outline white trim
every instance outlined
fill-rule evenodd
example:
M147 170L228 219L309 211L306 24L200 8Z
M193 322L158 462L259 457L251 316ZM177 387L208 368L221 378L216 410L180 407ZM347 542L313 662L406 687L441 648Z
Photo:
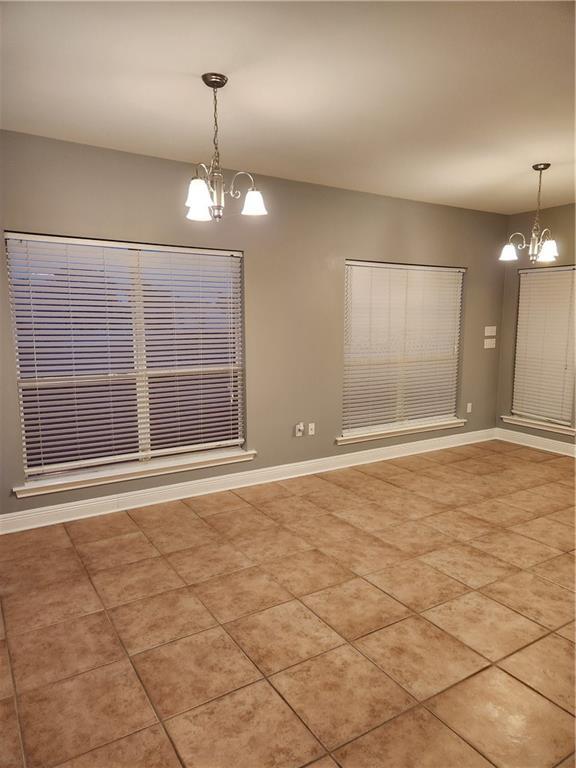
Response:
M572 456L576 455L574 445L501 428L493 428L415 441L397 445L354 452L284 465L268 467L136 491L131 491L100 498L66 503L0 515L0 533L9 533L164 502L251 485L276 481L304 475L451 447L498 439Z
M389 269L414 270L439 271L462 273L466 272L468 268L463 268L443 266L422 265L414 264L407 264L386 262L365 260L360 260L346 259L346 265L365 267L380 267Z
M503 422L519 426L545 431L574 436L576 432L575 428L567 425L555 424L551 422L541 421L533 419L510 415L511 416L503 415L500 417Z
M4 240L8 239L54 243L86 245L113 248L122 248L128 250L150 251L155 252L188 253L231 256L240 258L244 255L242 251L234 250L187 247L131 242L115 241L103 239L94 239L47 235L31 234L10 231L4 233Z
M148 477L253 460L258 453L254 450L235 449L210 450L178 457L174 456L158 458L143 462L130 462L91 469L77 470L64 474L27 480L23 485L12 488L17 498L40 495L140 478Z
M494 435L495 439L511 442L524 446L538 449L576 458L576 445L573 443L556 440L529 433L515 431L500 427L494 429Z
M343 445L369 441L396 436L439 430L451 429L461 427L467 423L467 419L459 419L455 418L447 421L441 421L425 423L420 423L415 425L391 427L386 429L381 429L377 431L368 431L362 432L351 430L336 438L337 445Z

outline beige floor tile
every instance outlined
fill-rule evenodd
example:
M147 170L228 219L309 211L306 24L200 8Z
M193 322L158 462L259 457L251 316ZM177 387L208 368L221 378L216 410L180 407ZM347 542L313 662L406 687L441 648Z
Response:
M356 534L352 537L320 548L324 553L332 557L357 574L362 575L375 571L407 558L407 554L401 550L385 543L377 537L369 533L357 530Z
M153 528L170 523L176 523L189 519L198 519L197 515L183 501L177 500L178 501L164 502L130 510L127 512L140 528L144 529Z
M574 487L569 487L555 483L551 483L538 486L533 489L535 494L542 496L547 499L551 499L560 503L565 507L574 504Z
M356 467L357 470L363 473L383 480L408 472L409 470L393 465L388 461L385 460L367 464L360 465Z
M314 475L308 475L286 479L278 483L290 493L299 496L304 495L325 489L329 484L327 481Z
M216 698L259 679L262 675L222 628L217 627L143 652L132 657L136 670L161 718L172 716Z
M477 445L483 448L500 453L505 453L514 451L518 449L518 445L514 443L497 439L493 439L491 440L483 441Z
M317 490L305 495L304 498L327 513L343 508L348 504L354 503L358 498L357 494L352 493L332 483L327 483L327 487Z
M354 645L417 699L423 700L443 690L487 666L489 662L461 642L424 619L420 617L409 617L390 626L373 633L356 641Z
M575 514L575 510L574 505L565 509L549 514L548 518L565 525L571 526L571 528L574 528L576 523Z
M575 689L574 670L574 644L567 639L553 635L549 635L499 662L499 666L542 694L560 706L574 714L574 693Z
M383 530L373 531L375 535L387 544L394 546L409 555L417 556L451 544L453 539L420 520L406 523L399 526L388 527ZM433 518L426 518L427 521Z
M290 600L293 596L260 567L254 567L233 574L212 579L196 586L195 593L219 621L224 622L231 621L240 617Z
M113 628L104 612L100 612L22 634L11 636L10 644L13 670L18 693L29 690L123 659L125 654Z
M334 515L354 526L366 531L373 531L394 525L398 525L402 523L404 519L401 514L387 508L385 504L381 504L358 498L355 502L347 503L341 508L334 511Z
M415 611L420 611L458 596L468 591L468 587L433 568L417 560L410 560L368 575L365 578Z
M180 763L173 748L160 725L155 725L92 751L64 763L60 768L180 768Z
M557 454L543 450L526 447L522 447L515 450L516 451L511 452L513 456L517 457L530 462L537 462L548 461L556 458Z
M247 556L228 543L213 543L196 548L183 550L167 555L167 560L187 584L196 584L218 576L227 574L250 567L253 563Z
M361 579L355 579L303 597L302 601L341 635L347 639L356 638L392 623L410 614L409 609L374 586Z
M242 499L249 503L257 506L275 499L285 497L291 495L289 491L279 483L275 482L244 487L235 489L234 493Z
M65 525L67 531L71 539L77 544L137 532L138 528L129 515L125 512L118 512L96 516L86 519L72 522Z
M232 540L233 545L247 556L253 563L261 563L312 548L312 545L286 528L276 527L262 530L257 533L241 537L237 537Z
M259 509L270 519L281 525L289 527L300 522L326 514L326 511L305 498L296 495L274 500L266 503L259 506Z
M546 517L542 517L512 526L512 530L522 535L563 551L570 551L574 549L575 545L575 534L574 529L566 525Z
M575 637L575 622L573 621L571 622L558 630L557 629L555 633L569 640L573 643L576 642Z
M253 535L267 529L278 529L277 524L267 516L254 507L250 507L230 510L211 515L206 519L209 526L222 536L229 538Z
M380 493L386 488L386 484L378 479L360 472L357 467L334 470L318 474L318 476L354 494L358 493L363 495L368 488L378 489Z
M492 765L429 712L422 708L414 708L338 750L335 754L342 768L491 768Z
M561 554L560 550L553 548L509 530L504 531L500 530L470 541L471 546L499 558L504 561L521 568L526 568Z
M405 691L358 652L349 646L343 646L272 676L271 681L288 703L326 747L331 750L393 717L411 706L415 702Z
M542 636L546 631L537 624L502 605L478 593L469 593L423 612L423 616L473 649L491 660L502 658Z
M432 460L425 455L418 455L401 457L389 460L386 463L394 467L397 467L408 470L412 472L416 472L421 469L425 469Z
M500 500L496 499L490 499L482 502L461 507L458 511L472 517L474 517L496 526L507 526L528 520L533 519L538 513L507 504Z
M21 593L17 593L2 600L7 631L17 633L28 631L76 617L93 613L102 609L103 604L87 577L71 580L58 582L41 588Z
M54 550L71 548L72 544L63 525L55 525L7 534L3 534L0 538L0 563L10 560L20 560L30 557L43 557Z
M94 573L109 568L159 556L159 552L140 531L107 538L77 544L77 549L80 556L89 573Z
M450 508L450 504L438 502L434 500L398 487L392 490L392 492L387 491L380 496L375 492L370 494L370 499L385 506L387 510L401 516L404 522L411 520L416 520L446 511ZM396 482L396 478L392 478L390 482Z
M186 768L257 768L300 768L322 754L324 750L291 710L267 682L261 681L167 721L166 726L169 734L173 740Z
M127 650L130 655L209 628L217 623L190 588L177 589L110 609L109 615Z
M527 511L532 512L537 516L542 516L546 514L561 510L567 505L565 504L543 496L535 492L533 489L521 490L507 496L502 496L501 501L512 506L516 506Z
M5 639L6 634L5 625L1 609L1 604L0 607L0 639Z
M0 726L1 742L2 768L23 768L23 762L17 717L13 698L7 698L0 701Z
M330 756L327 756L323 758L310 764L308 768L338 768L337 764L334 761Z
M8 698L13 695L13 685L8 652L8 648L6 640L0 640L0 699Z
M489 461L487 457L475 459L465 459L455 464L455 468L461 471L467 472L473 475L485 476L499 472L508 467L508 465L497 456L495 461Z
M317 547L334 544L347 540L357 535L359 531L356 527L345 521L333 514L324 514L305 517L288 523L285 526L290 530L313 546Z
M449 726L498 766L505 768L550 768L573 751L573 717L504 672L492 667L436 696L427 706Z
M544 580L530 573L523 572L482 588L482 592L490 597L550 629L555 629L574 619L574 597L571 592L553 583Z
M25 693L20 697L19 710L28 768L43 768L56 765L109 742L116 740L156 722L156 718L143 690L128 660L95 669L65 680Z
M575 562L573 553L567 553L533 567L531 570L539 576L545 579L568 589L574 591L575 587Z
M557 765L556 768L575 768L576 763L575 758L575 754L573 754L567 758Z
M181 499L194 512L201 517L206 517L211 515L236 509L248 508L249 504L231 491L223 491L210 494L196 496Z
M482 501L484 497L468 487L464 487L456 484L419 474L414 473L413 475L391 478L390 482L440 505L436 512L447 511L449 508Z
M173 589L184 585L183 581L163 558L154 558L97 572L93 577L93 583L104 603L108 607L114 606L136 600Z
M265 564L265 570L294 595L298 596L318 591L330 586L352 579L356 575L334 560L318 550L308 550L303 552L296 553L277 560L269 561Z
M516 568L489 554L478 550L467 544L463 544L439 550L423 555L419 559L474 589L514 573Z
M424 454L424 457L440 464L450 464L468 459L478 459L491 454L491 452L476 446L461 446L433 451L429 451Z
M254 662L267 676L344 643L343 639L312 612L296 600L270 608L258 613L247 616L226 625L226 629Z
M496 526L477 517L473 517L458 509L459 510L453 510L427 518L426 522L428 526L435 528L448 536L461 541L467 541L487 534L497 530Z
M204 520L193 515L192 511L188 509L187 514L183 519L143 528L144 532L154 546L161 552L165 554L200 546L219 541L221 537Z
M83 565L72 548L55 548L48 550L43 550L38 554L15 560L8 560L0 562L0 597L4 597L20 592L26 592L65 580L85 578L86 574Z

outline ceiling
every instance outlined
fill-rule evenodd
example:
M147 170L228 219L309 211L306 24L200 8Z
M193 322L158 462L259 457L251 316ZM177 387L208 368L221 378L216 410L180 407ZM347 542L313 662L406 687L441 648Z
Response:
M2 5L3 29L3 125L6 129L177 160L209 160L211 149L211 94L199 79L204 70L228 73L230 82L221 94L221 148L223 165L263 174L398 197L504 213L533 209L537 178L529 166L542 160L553 163L544 180L543 205L547 207L574 201L574 4L566 2L213 2L45 3L11 2Z

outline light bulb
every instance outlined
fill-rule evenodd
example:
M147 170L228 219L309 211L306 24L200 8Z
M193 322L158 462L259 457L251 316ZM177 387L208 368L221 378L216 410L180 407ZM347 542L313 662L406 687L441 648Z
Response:
M541 263L554 262L558 256L558 250L557 245L555 240L551 239L546 239L543 243L539 253L537 257L536 261Z
M203 179L197 177L191 180L185 205L189 208L185 218L195 221L209 221L212 219L210 209L212 202L211 196L207 184Z
M502 249L501 254L499 258L500 261L513 261L518 259L517 252L515 246L511 243L507 243Z
M257 189L250 189L246 194L243 208L241 212L242 215L255 216L267 215L267 212L262 195Z

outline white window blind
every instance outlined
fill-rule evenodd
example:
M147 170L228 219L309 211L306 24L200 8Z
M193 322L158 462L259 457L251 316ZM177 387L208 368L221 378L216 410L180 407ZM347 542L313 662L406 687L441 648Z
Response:
M351 261L346 263L345 317L345 358L343 428L343 436L383 430L395 426L410 426L455 418L456 411L463 270Z
M242 263L241 254L59 238L9 235L6 240L17 355L22 426L27 474L34 474L243 444L243 344Z
M517 330L512 414L565 425L574 424L574 328L575 274L574 267L542 268L521 271Z

